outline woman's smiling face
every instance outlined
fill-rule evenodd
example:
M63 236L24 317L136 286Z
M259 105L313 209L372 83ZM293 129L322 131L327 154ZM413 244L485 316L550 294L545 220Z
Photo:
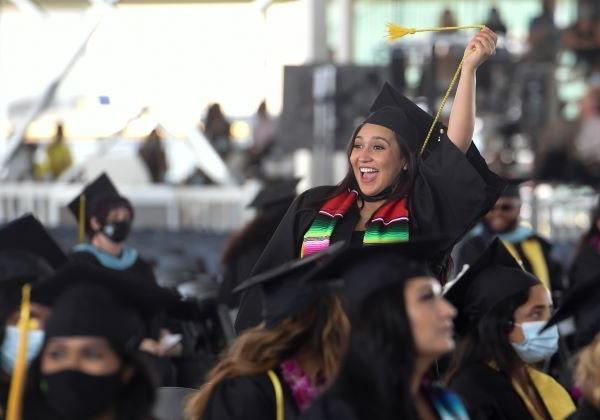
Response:
M354 139L350 159L350 164L359 187L362 193L368 196L372 196L380 193L392 184L399 174L405 162L401 155L400 148L393 131L383 126L368 123L363 125Z

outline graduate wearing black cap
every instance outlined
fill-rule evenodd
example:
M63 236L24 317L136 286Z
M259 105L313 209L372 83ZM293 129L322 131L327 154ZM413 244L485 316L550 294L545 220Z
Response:
M570 286L583 282L589 279L597 277L600 273L600 198L597 204L590 214L590 228L581 238L573 258L573 262L569 270L569 278Z
M348 322L335 292L334 284L324 272L343 248L344 243L338 243L322 252L300 260L295 260L251 278L235 289L240 291L250 287L261 287L264 291L264 310L261 325L248 330L238 337L206 378L206 382L197 394L191 398L187 408L188 419L216 420L259 419L287 420L295 418L308 407L335 375L346 341Z
M10 381L17 359L19 336L18 327L19 317L19 308L22 287L27 283L34 285L46 279L57 268L67 261L67 257L37 219L32 214L27 214L7 224L0 229L0 395L0 419L6 407ZM44 338L44 325L49 312L48 306L36 299L30 303L30 316L37 328L28 331L28 343L27 362L31 362L38 354Z
M458 236L446 239L440 254L432 257L431 264L437 275L446 270L447 254L452 247L494 203L505 182L490 171L471 140L474 128L475 100L475 73L478 66L494 53L496 37L489 29L483 29L469 43L447 130L442 124L433 124L434 118L386 83L373 103L370 114L356 129L348 148L349 171L339 185L317 187L303 193L295 200L254 268L252 273L259 273L287 261L319 251L340 240L367 245L408 241L420 235L428 235L457 230ZM236 323L237 331L256 325L260 318L260 298L255 290L244 295ZM424 144L431 128L433 132L429 142Z
M219 301L226 304L231 308L239 307L240 298L239 294L233 294L232 290L249 277L251 271L265 248L289 207L297 195L296 188L300 178L268 180L248 206L255 209L256 213L253 219L246 224L240 231L232 235L222 255L223 281L221 285Z
M552 246L548 241L540 236L530 227L520 222L520 212L522 203L520 195L520 186L528 179L512 179L492 208L481 221L468 235L455 252L455 267L459 272L464 264L471 264L477 257L492 241L495 237L499 237L509 249L512 254L522 262L525 269L540 279L556 298L564 290L563 277L563 269L560 263L551 256Z
M150 265L140 257L136 249L126 246L125 242L130 232L135 213L130 201L126 198L121 196L108 176L104 173L87 185L81 193L71 201L68 207L78 223L79 229L80 243L74 248L72 256L75 260L87 262L120 272L125 272L151 281L155 281L154 273Z
M535 365L549 359L558 350L558 332L556 327L540 332L551 315L552 305L549 292L536 277L524 271L500 240L495 239L478 259L448 287L444 296L459 310L454 327L461 338L448 373L450 386L461 396L473 419L556 419L565 417L574 411L574 406L566 390L551 377L536 369Z
M545 328L550 328L557 325L561 335L565 338L572 338L573 350L576 354L576 365L574 371L574 378L575 384L579 389L582 397L577 412L571 416L568 420L596 419L600 418L600 286L600 274L593 278L587 279L576 284L567 292L560 307L548 322Z
M138 348L145 332L145 323L159 311L167 309L178 302L178 296L151 283L139 280L124 281L107 270L80 263L69 263L56 272L51 278L33 290L33 296L40 294L52 308L52 312L47 322L45 339L39 358L33 362L29 371L24 402L24 419L112 419L130 419L135 420L150 419L155 385L147 368L139 358Z
M427 372L437 358L452 351L454 347L452 320L457 311L441 296L441 283L433 277L427 265L427 256L434 252L442 238L418 238L412 243L373 246L365 249L358 247L348 250L334 265L345 281L344 296L351 324L351 332L348 349L336 380L332 386L301 418L307 420L434 419L468 420L467 411L456 394L429 380Z

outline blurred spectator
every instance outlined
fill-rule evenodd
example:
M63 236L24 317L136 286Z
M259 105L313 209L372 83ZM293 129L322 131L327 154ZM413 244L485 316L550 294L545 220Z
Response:
M545 63L554 63L560 44L560 33L555 23L554 16L555 4L555 0L541 0L542 6L542 13L531 20L529 27L529 51L525 57L530 61Z
M52 142L48 147L46 151L47 159L47 170L52 178L52 179L56 179L67 169L72 165L72 159L70 149L64 142L63 124L58 123L55 136Z
M457 22L455 17L452 11L448 8L444 9L440 17L439 22L439 26L444 27L446 27L457 26Z
M574 140L574 148L573 153L577 170L576 177L583 182L593 185L597 185L600 181L600 87L592 87L586 94L580 102L580 126L579 131Z
M166 156L161 136L156 127L146 138L138 151L140 157L146 165L151 177L153 183L163 183L164 181L167 170L167 163Z
M578 62L586 67L589 72L600 71L600 26L596 16L593 13L593 6L587 2L582 2L579 6L578 20L571 26L565 30L563 37L563 43L565 47L571 50L576 54Z
M276 123L269 115L267 111L266 102L262 101L254 117L252 138L253 142L252 147L249 152L249 162L250 166L260 168L263 158L268 155L275 141L276 131Z
M206 117L204 121L204 133L215 149L222 158L227 158L231 150L231 132L230 134L231 123L228 121L223 113L219 104L216 103L209 106Z
M499 11L496 7L492 7L489 12L485 26L486 26L499 35L506 35L507 31L507 27L502 20Z

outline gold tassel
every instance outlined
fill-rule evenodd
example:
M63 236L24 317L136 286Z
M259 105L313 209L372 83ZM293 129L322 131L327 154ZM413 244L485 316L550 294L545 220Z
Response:
M423 32L434 32L451 31L467 29L483 29L484 25L468 25L460 26L444 27L424 28L420 29L403 27L393 23L388 23L387 26L388 31L387 38L391 41L395 40L409 34L413 34Z
M11 380L8 401L6 416L6 420L21 420L22 416L22 404L23 394L27 372L27 361L28 335L27 333L30 328L30 299L31 285L28 283L23 286L22 291L22 297L20 309L20 319L18 324L19 336L19 341L17 355L14 369Z
M79 243L85 242L86 226L86 198L84 194L81 194L79 203L78 232L78 237Z
M421 32L435 32L450 31L468 29L477 29L482 30L485 25L470 25L446 27L439 27L419 29L402 27L392 23L388 23L387 28L388 31L387 38L391 41L398 39L406 35ZM439 120L449 96L453 90L459 75L463 66L464 60L470 53L469 51L461 60L444 95L439 108L434 118L433 122L421 147L420 154L422 154L426 148L430 139L435 126Z

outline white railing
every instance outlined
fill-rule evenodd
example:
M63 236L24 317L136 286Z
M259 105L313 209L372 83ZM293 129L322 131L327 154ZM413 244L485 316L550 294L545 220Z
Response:
M120 192L131 200L136 212L135 226L140 227L161 227L171 230L192 229L222 232L238 229L252 217L252 210L245 207L259 190L259 184L249 182L242 186L174 186L160 185L128 186L120 187ZM0 222L7 222L27 212L33 212L48 228L76 223L65 206L82 190L84 185L25 182L21 183L0 183Z

